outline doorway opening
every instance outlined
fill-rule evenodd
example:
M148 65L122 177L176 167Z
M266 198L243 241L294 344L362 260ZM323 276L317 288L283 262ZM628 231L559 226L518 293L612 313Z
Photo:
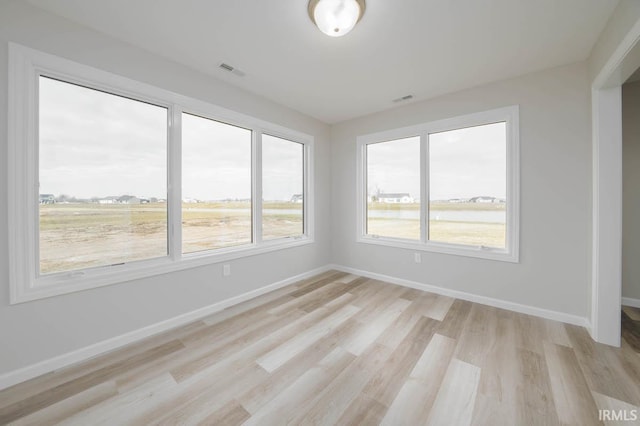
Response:
M622 288L621 329L622 345L627 344L635 351L640 353L640 261L640 196L640 119L640 70L638 68L622 86Z

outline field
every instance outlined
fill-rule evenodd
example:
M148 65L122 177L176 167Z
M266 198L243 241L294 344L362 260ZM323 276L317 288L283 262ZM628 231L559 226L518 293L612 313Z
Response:
M167 252L167 221L166 204L160 203L134 205L118 204L97 204L80 203L76 204L53 204L40 206L40 269L42 274L101 266L165 256ZM234 246L251 242L251 203L185 203L182 208L183 253L191 253L209 249ZM265 203L263 218L263 240L302 234L302 204L288 203Z
M435 211L486 211L505 211L505 205L498 203L459 203L437 202L432 202L430 205L430 210ZM371 202L367 204L369 209L378 210L413 210L420 211L420 203L410 203L406 204L400 203L389 203Z
M135 205L78 203L74 204L53 204L40 206L40 267L43 274L116 264L165 256L167 252L167 204L157 203ZM235 246L251 242L251 203L232 202L228 203L184 203L182 213L183 253L192 253L210 249ZM504 247L505 227L504 223L493 223L464 221L430 220L430 240L465 244ZM303 229L302 216L302 204L282 202L278 203L265 203L263 207L263 239L267 240L281 237L300 235ZM377 235L413 239L420 239L419 219L407 219L386 217L368 219L368 233ZM431 211L504 211L504 204L466 204L432 203ZM369 203L369 210L393 215L402 211L419 212L419 204L393 204Z
M443 220L431 219L429 223L429 239L433 241L501 248L505 247L506 224L502 223L494 223L477 221ZM368 218L367 225L368 234L391 237L420 240L420 222L418 218L397 218L389 217L381 218ZM505 204L461 203L430 203L430 211L434 213L448 211L469 212L472 217L474 212L504 212ZM384 211L390 213L404 211L413 211L417 214L420 209L420 205L416 203L410 204L400 204L368 203L368 211Z

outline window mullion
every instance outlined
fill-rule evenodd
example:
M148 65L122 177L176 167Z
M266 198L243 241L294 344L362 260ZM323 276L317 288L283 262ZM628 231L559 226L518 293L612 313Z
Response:
M425 132L421 134L420 139L420 212L421 218L420 222L421 230L421 242L424 243L428 242L429 238L429 156L429 147L428 142L429 134Z
M308 235L308 210L307 206L308 202L308 180L307 176L308 170L307 158L308 158L306 145L302 145L302 198L303 202L302 217L302 223L303 227L302 232L303 236Z
M168 239L169 255L172 260L179 260L182 255L182 146L182 108L175 105L169 109L169 124L168 171L168 216L169 226Z
M254 129L252 136L252 219L253 241L254 245L260 245L262 242L262 160L262 131Z
M362 207L359 215L360 219L362 222L358 231L363 235L368 235L368 211L369 207L368 203L369 199L368 182L367 144L363 144L360 148L361 159L359 164L360 170L359 179L362 179L360 198L357 204Z

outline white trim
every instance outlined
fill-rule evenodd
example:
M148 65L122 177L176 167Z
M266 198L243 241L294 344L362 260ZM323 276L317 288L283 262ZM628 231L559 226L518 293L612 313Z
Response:
M616 100L621 90L622 78L626 78L621 71L625 60L640 40L640 21L637 21L618 45L592 82L592 131L593 165L592 247L591 312L591 336L595 341L620 347L621 326L620 322L621 282L621 264L622 229L621 204L622 179L617 175L621 168L621 150L618 142L621 137L622 118L621 103ZM610 201L614 201L620 196L619 204L611 205ZM619 168L615 170L615 164L620 164Z
M423 243L419 241L404 239L366 235L357 237L356 242L366 244L378 245L390 247L452 255L500 261L518 263L518 259L511 258L505 250L494 249L481 247L470 246L442 243L430 241Z
M32 288L28 293L12 293L11 304L21 303L95 288L164 274L202 266L212 265L228 261L315 243L312 239L303 238L297 239L291 238L266 242L259 246L245 246L234 248L212 255L205 252L185 255L177 262L171 262L163 258L160 262L151 261L147 262L131 262L125 271L124 265L114 266L110 273L87 278L87 276L70 274L66 280L54 286L45 286ZM142 264L139 268L132 267L136 263Z
M9 149L9 223L10 303L15 304L52 296L118 283L198 266L207 265L314 242L313 187L313 136L264 121L211 104L15 44L9 42L9 118L8 127ZM37 77L41 75L168 108L167 184L168 232L168 256L111 266L84 269L42 276L38 275L38 221L36 201L38 197L37 126ZM253 196L260 195L257 191L261 184L260 141L263 132L304 145L304 235L263 242L255 233L260 231L262 216L260 202L255 198L252 204L253 242L241 246L198 253L182 254L181 204L181 116L183 112L252 130L255 136L252 142L252 178Z
M531 315L547 319L580 326L587 328L590 326L588 318L556 311L521 304L460 291L390 276L335 264L333 264L327 269L333 269L398 285L446 296L520 313Z
M359 243L364 243L470 257L492 260L519 263L520 207L520 159L519 136L519 105L509 106L412 126L359 136L356 145L356 201L357 223L355 240ZM506 121L506 133L507 145L506 149L507 173L506 250L488 247L480 247L433 241L428 241L428 199L429 189L428 138L429 134ZM421 237L419 241L408 240L367 234L367 166L366 153L368 145L414 137L420 137L420 195L421 199L420 214Z
M37 363L23 368L6 373L0 376L0 390L42 375L88 359L122 347L126 345L192 322L215 313L224 309L313 276L331 270L330 264L312 270L230 298L216 303L118 336Z
M430 172L428 134L426 131L420 135L420 169L421 171L420 186L420 242L426 245L429 241L429 215L430 211L428 202L423 202L423 200L429 200L429 180ZM366 217L362 220L368 220Z
M182 227L180 226L182 222L182 185L176 182L182 182L182 110L174 106L169 111L170 117L168 137L169 135L167 166L168 164L167 187L168 223L169 229L168 241L169 255L172 261L179 261L182 255Z
M636 308L640 308L640 299L630 298L626 297L622 297L622 305Z
M609 59L604 65L598 74L593 80L592 85L593 88L598 89L604 88L612 77L618 78L617 73L624 60L640 39L640 19L633 26L626 35L612 54ZM623 82L620 82L616 85L619 85Z
M593 182L592 209L593 213L592 234L592 276L591 337L598 342L619 347L621 335L620 311L622 274L621 270L622 248L622 106L621 85L610 89L592 90L593 162Z

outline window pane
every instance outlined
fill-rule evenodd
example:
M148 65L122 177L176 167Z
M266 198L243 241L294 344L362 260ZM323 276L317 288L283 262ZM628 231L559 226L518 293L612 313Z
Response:
M506 248L506 122L497 123L449 131L429 135L430 212L429 217L429 240L466 245Z
M415 137L367 145L367 234L372 235L418 240L420 239L420 137Z
M303 216L303 186L304 144L294 142L265 134L262 138L262 183L263 187L262 230L262 236L264 240L287 237L299 236L304 233Z
M252 132L246 129L184 113L182 119L182 248L183 254L251 243L252 239L251 195L251 150Z
M45 274L167 256L167 109L131 99L44 77L39 77L39 178L40 184L39 239L40 273Z

